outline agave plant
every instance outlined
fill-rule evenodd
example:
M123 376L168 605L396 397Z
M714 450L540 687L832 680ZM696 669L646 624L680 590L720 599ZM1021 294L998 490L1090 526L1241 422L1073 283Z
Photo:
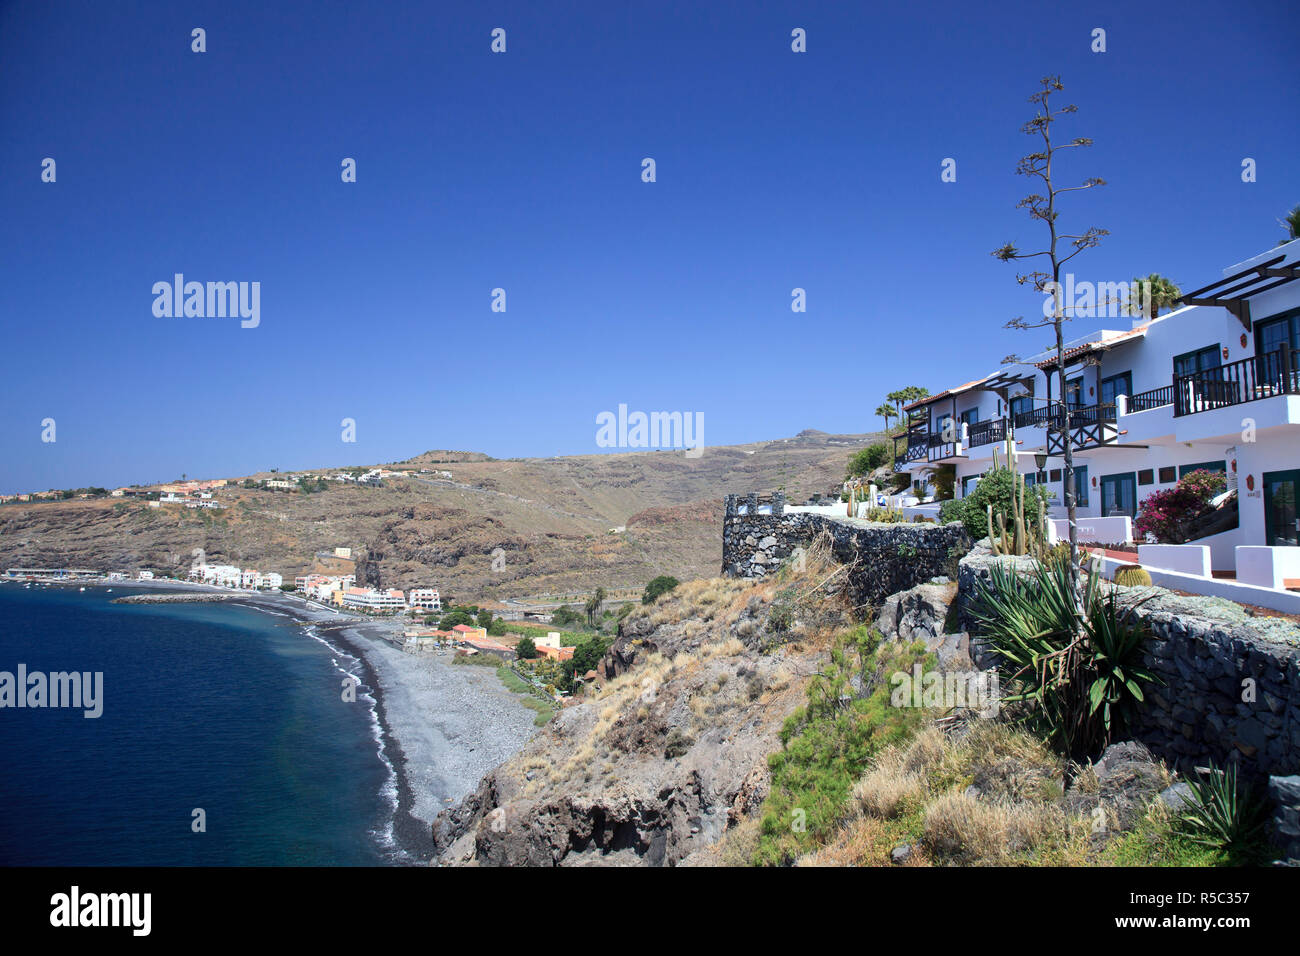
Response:
M1122 606L1114 589L1103 597L1096 586L1097 575L1090 575L1086 605L1088 613L1084 626L1087 633L1089 646L1085 654L1085 666L1092 676L1089 692L1090 714L1101 713L1103 744L1109 743L1115 731L1130 725L1139 705L1145 700L1141 685L1158 682L1159 678L1141 664L1143 647L1149 635L1149 629L1136 618L1135 611L1140 602Z
M1268 819L1266 802L1257 796L1248 782L1238 780L1237 766L1232 763L1223 771L1212 763L1197 778L1189 776L1186 781L1192 797L1183 796L1184 808L1179 815L1179 822L1188 839L1201 845L1223 850L1247 850L1261 838Z
M1129 723L1144 700L1143 686L1159 679L1141 663L1149 629L1134 615L1138 603L1122 605L1115 591L1103 595L1100 575L1088 573L1082 603L1084 617L1080 621L1068 561L1041 562L1033 575L1022 575L1001 564L993 565L988 583L979 583L972 613L981 635L1002 660L1014 692L1003 700L1031 704L1026 716L1069 755L1092 753L1104 747Z

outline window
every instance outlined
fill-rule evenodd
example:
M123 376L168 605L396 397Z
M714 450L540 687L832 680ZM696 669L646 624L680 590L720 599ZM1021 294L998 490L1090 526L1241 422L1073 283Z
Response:
M1300 311L1256 323L1257 354L1263 356L1278 351L1287 345L1292 349L1300 349Z
M1019 415L1032 413L1033 407L1033 396L1025 395L1012 398L1010 404L1010 413L1013 420Z
M1149 485L1154 483L1154 473L1152 469L1138 470L1137 476L1138 484L1141 485Z
M1117 395L1121 394L1132 397L1132 376L1130 371L1102 379L1100 383L1100 403L1105 404L1113 404Z
M1101 480L1101 516L1122 515L1136 517L1136 483L1134 473L1103 476Z
M1077 408L1082 406L1082 396L1083 380L1082 375L1066 381L1066 404L1071 408Z
M978 408L972 408L961 413L960 418L961 422L970 425L978 423L979 419L979 412Z
M1087 466L1078 466L1074 469L1075 473L1075 482L1076 504L1080 506L1087 506L1089 503L1089 485L1088 470Z
M1050 472L1050 479L1053 483L1062 481L1062 469L1052 469Z
M981 476L975 475L970 476L964 476L961 480L961 498L967 498L973 492Z
M1174 376L1188 376L1220 367L1220 345L1215 345L1174 357Z
M1159 468L1159 481L1162 483L1171 483L1176 481L1176 468L1172 466L1167 466Z
M1179 480L1187 474L1197 470L1205 470L1213 472L1221 472L1226 473L1226 460L1215 461L1191 464L1179 466L1178 473Z

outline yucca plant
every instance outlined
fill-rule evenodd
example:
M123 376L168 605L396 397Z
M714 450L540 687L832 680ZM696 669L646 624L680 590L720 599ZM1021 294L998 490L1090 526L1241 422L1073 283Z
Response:
M1179 827L1190 841L1210 848L1239 853L1249 853L1261 841L1268 818L1266 801L1256 795L1249 783L1238 779L1237 765L1233 764L1221 770L1212 763L1196 777L1189 776L1186 781L1192 797L1183 796L1184 808L1178 816Z

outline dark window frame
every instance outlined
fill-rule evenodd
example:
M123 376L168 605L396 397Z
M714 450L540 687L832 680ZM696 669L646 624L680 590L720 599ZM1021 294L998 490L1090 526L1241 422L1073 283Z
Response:
M1196 349L1174 356L1173 361L1173 373L1175 377L1186 376L1212 370L1221 366L1221 342L1214 345ZM1179 364L1190 359L1196 359L1196 367L1188 371L1179 372ZM1201 368L1200 356L1213 354L1214 364Z
M1178 479L1180 480L1187 474L1193 471L1200 470L1205 470L1227 474L1226 459L1224 460L1210 461L1178 466Z
M1131 369L1124 372L1102 378L1099 383L1098 402L1105 404L1114 402L1114 394L1109 400L1105 396L1106 387L1108 383L1125 378L1127 386L1124 390L1115 390L1115 395L1123 394L1131 398L1133 392L1132 371Z
M1254 324L1256 356L1262 356L1266 354L1263 348L1263 334L1266 329L1285 323L1289 325L1287 337L1292 349L1300 349L1300 307L1261 319L1256 320Z

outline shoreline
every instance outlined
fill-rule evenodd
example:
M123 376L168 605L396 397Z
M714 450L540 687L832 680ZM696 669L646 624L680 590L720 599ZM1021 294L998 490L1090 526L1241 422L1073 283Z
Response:
M395 801L391 826L391 846L381 848L394 865L426 865L433 856L431 825L438 812L473 792L484 775L518 751L535 732L535 713L502 685L493 669L454 666L448 653L409 654L401 649L401 632L410 622L393 618L373 619L316 605L299 596L277 591L244 591L175 580L111 581L102 580L48 581L49 587L114 589L114 602L127 607L191 606L210 594L214 604L240 606L289 622L336 653L356 662L334 660L335 668L358 679L358 699L368 698L376 727L377 756L391 772ZM118 588L124 597L145 592L191 593L198 601L119 601ZM28 582L11 579L5 583L21 585Z

